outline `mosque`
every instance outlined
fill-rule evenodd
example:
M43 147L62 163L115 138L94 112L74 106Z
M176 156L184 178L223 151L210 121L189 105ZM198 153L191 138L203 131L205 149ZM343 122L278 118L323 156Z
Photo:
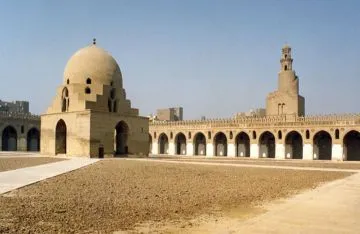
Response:
M262 116L238 116L234 118L206 120L168 121L161 121L154 119L150 121L149 132L149 146L151 154L170 155L207 156L265 158L288 159L352 161L360 161L360 114L313 116L305 116L305 98L299 95L299 79L293 68L293 60L290 46L286 45L282 49L280 64L280 71L278 75L278 89L267 96L266 103L266 114Z
M123 87L122 76L118 63L110 54L98 46L94 40L92 44L76 52L68 61L64 72L62 85L58 89L52 103L41 117L26 113L0 113L0 129L2 138L1 151L39 151L46 155L56 155L98 157L111 157L130 154L141 155L173 155L265 158L288 159L352 161L360 161L360 114L313 116L305 116L305 98L299 95L299 79L293 68L293 60L290 47L286 44L282 49L278 79L278 89L267 96L264 116L241 116L225 119L162 121L139 116L139 110L132 108Z

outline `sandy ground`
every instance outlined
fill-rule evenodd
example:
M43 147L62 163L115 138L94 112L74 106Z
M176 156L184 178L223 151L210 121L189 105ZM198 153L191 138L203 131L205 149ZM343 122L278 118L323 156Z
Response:
M288 196L307 189L313 188L323 182L343 178L351 173L339 172L305 171L255 168L243 168L221 167L200 165L168 164L153 162L122 160L111 159L101 161L90 166L40 182L6 194L0 198L0 233L92 233L99 231L103 233L124 230L132 230L142 224L151 222L159 225L163 223L176 222L186 225L193 225L190 220L195 217L205 216L230 211L235 209L245 213L252 210L254 206L276 199Z
M227 158L223 157L209 158L199 158L193 157L189 158L183 157L178 157L170 158L172 157L160 158L154 157L151 159L156 159L176 161L204 162L211 163L222 163L245 164L259 165L282 166L306 167L325 168L349 169L360 169L360 162L347 162L349 161L343 162L319 161L315 161L293 160L284 160L264 159L260 159L238 158Z
M0 172L18 169L21 168L35 166L43 164L51 163L66 160L62 158L38 157L11 157L1 158L0 156Z

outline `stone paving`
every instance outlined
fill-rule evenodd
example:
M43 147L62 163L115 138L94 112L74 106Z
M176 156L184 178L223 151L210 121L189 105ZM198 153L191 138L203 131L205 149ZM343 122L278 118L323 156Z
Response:
M83 167L89 165L98 161L98 159L80 158L71 158L68 160L31 167L22 168L10 171L0 172L0 194L2 194L21 187L49 178Z

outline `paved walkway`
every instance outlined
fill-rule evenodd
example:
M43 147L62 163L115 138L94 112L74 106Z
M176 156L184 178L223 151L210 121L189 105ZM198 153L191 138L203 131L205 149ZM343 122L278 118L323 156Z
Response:
M0 172L0 194L2 194L21 187L49 178L83 167L94 163L98 161L98 159L80 158L71 158L63 161L40 165L32 167L22 168L10 171Z
M270 205L267 212L263 214L245 221L230 219L216 224L211 222L196 229L190 232L195 233L258 233L262 234L275 233L279 234L298 233L314 234L323 233L329 234L360 233L360 174L358 173L350 177L329 183L316 189L296 196L287 200L283 203Z

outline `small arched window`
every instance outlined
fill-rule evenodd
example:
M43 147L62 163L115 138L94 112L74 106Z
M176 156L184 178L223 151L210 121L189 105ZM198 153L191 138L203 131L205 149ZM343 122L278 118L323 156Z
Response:
M86 79L86 84L91 84L91 79L89 78Z
M339 129L336 129L335 132L335 139L339 139Z
M254 131L252 132L253 138L254 139L256 139L256 131Z
M208 135L208 139L211 139L211 132L209 130Z
M278 134L278 139L282 139L282 133L279 129Z
M65 87L62 92L61 105L61 111L64 112L68 111L69 105L69 96L68 89Z
M188 135L188 139L191 139L191 132L189 132Z
M154 139L156 139L156 132L154 132Z
M85 93L88 94L92 93L91 92L91 89L88 87L85 88Z
M287 65L285 65L284 70L286 71L288 69Z
M232 131L230 131L229 136L230 140L231 139L233 138L233 134Z
M70 83L68 78L66 82L68 85Z
M110 85L113 86L113 82L111 82Z
M310 134L309 130L306 130L306 139L309 139L310 138Z
M173 137L173 133L171 131L170 133L170 139L174 138Z

